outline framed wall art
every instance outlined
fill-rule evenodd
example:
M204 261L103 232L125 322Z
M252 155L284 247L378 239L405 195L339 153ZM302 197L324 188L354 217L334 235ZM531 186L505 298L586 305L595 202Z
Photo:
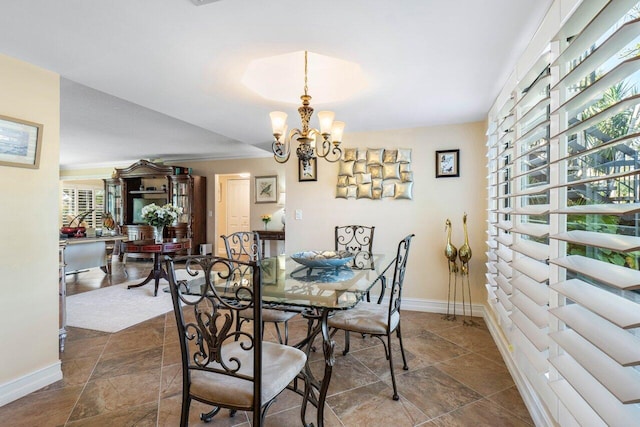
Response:
M310 181L317 181L317 158L310 158L308 165L304 168L302 160L299 159L298 164L299 162L299 182Z
M453 177L459 177L460 175L459 165L460 157L459 148L454 150L446 150L436 151L436 157L435 155L436 165L436 178Z
M276 203L277 201L278 188L277 183L277 176L255 176L255 203Z
M39 166L40 155L42 142L42 133L43 125L9 117L0 115L0 166L10 166L37 169Z

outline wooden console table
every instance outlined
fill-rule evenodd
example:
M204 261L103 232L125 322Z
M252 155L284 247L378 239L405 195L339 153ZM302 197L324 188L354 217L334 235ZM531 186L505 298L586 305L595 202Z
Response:
M262 249L261 247L263 256L265 255L265 240L273 241L278 240L285 241L285 230L254 230L259 236L261 241Z

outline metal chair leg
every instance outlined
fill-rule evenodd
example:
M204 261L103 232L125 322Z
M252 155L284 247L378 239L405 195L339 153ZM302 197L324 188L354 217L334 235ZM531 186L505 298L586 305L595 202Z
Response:
M400 346L402 358L403 358L403 370L408 370L409 368L407 363L402 339L400 322L399 322L396 330L396 334L398 338Z
M215 415L219 412L221 408L219 407L214 407L211 411L207 413L201 413L200 418L203 422L207 423L211 421Z
M399 400L399 396L397 391L397 387L394 370L391 343L391 333L387 335L387 348L384 350L388 352L387 357L389 361L390 370L392 382L393 390L393 400Z
M350 349L350 336L349 331L345 330L345 348L343 351L343 355L347 355Z

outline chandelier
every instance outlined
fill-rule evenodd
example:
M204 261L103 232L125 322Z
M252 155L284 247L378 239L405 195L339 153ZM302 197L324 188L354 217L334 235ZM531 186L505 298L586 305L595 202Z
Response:
M345 123L340 121L334 121L335 113L328 111L321 111L317 113L320 124L320 130L309 127L309 122L314 111L310 104L311 97L308 93L308 68L307 51L304 51L304 94L300 97L303 103L298 109L302 124L302 129L292 129L288 136L286 122L287 114L279 111L270 112L274 140L272 144L272 150L276 161L283 163L289 159L291 151L291 139L296 138L298 142L296 153L297 157L302 161L303 167L307 167L311 158L320 157L330 162L337 162L342 156L341 144ZM322 136L321 145L317 145L317 136Z

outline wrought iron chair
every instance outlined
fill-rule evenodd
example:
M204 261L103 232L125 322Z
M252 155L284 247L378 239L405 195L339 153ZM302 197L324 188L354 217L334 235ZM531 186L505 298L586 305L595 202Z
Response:
M372 251L373 240L375 227L371 225L371 227L359 225L349 225L345 226L335 226L335 250L344 250L355 253L364 251L368 253Z
M249 260L258 262L262 260L261 242L258 233L252 232L237 232L225 236L221 236L224 241L226 250L227 258L234 260ZM263 308L262 313L262 321L264 330L264 323L273 323L275 327L278 339L281 344L288 344L288 337L289 333L288 322L291 318L295 317L298 313L284 310L268 308ZM239 332L243 322L253 320L253 314L251 310L237 312L239 316L236 327ZM284 326L284 340L279 325L281 322Z
M373 241L375 226L370 227L359 225L350 225L346 226L335 226L335 250L345 250L354 254L354 259L351 263L353 268L364 269L372 268L372 264L373 259L372 254Z
M280 344L262 341L260 268L256 262L232 260L208 255L204 256L196 255L166 260L175 316L180 340L183 388L182 395L181 426L188 426L191 400L215 406L211 412L200 415L203 421L208 422L223 408L231 409L231 416L238 410L253 411L253 426L262 426L266 412L277 396L300 375L305 382L305 407L308 393L308 379L301 374L306 362L306 354L298 349ZM175 264L185 261L189 269L195 267L204 274L192 285L190 291L177 280ZM234 331L232 325L237 311L251 311L256 322L251 330ZM225 291L233 293L231 298L220 295Z
M415 234L410 234L399 242L394 266L393 281L388 285L386 280L381 280L382 288L378 301L374 303L365 301L360 302L352 309L338 312L328 319L328 326L336 330L349 331L378 338L383 343L386 357L389 363L393 388L393 400L399 400L394 372L391 345L391 336L395 330L400 346L405 371L408 369L406 358L402 342L400 315L402 289L411 240ZM389 302L388 306L382 304L385 286L389 289ZM342 354L346 355L349 351L349 335L345 333L345 348Z

